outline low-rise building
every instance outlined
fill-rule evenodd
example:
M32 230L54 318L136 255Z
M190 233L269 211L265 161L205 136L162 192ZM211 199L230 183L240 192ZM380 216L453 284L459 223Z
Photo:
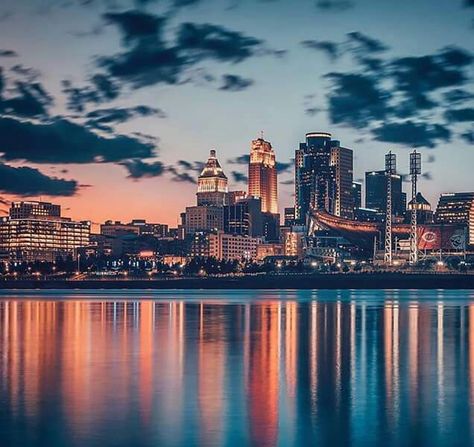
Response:
M11 206L9 216L0 219L0 250L12 260L31 261L39 260L54 261L59 257L64 258L68 256L73 256L78 248L89 245L90 231L90 222L86 221L77 222L69 218L61 217L59 205L55 205L45 202L15 202Z

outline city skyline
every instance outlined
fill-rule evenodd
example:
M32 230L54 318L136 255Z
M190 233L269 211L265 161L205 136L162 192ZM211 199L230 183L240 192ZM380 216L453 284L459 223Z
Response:
M408 153L415 147L423 155L424 174L418 188L434 208L441 193L473 190L468 166L474 164L472 145L472 54L467 43L472 37L472 2L419 0L395 5L387 1L374 3L367 0L314 2L302 0L295 9L288 0L270 2L250 1L220 2L205 0L189 2L69 1L4 1L0 7L1 34L0 153L0 195L3 215L8 210L8 201L41 198L61 204L67 215L77 220L86 218L96 222L142 218L175 226L184 207L194 202L197 177L209 149L216 148L232 189L246 189L248 146L262 131L275 150L279 173L279 211L293 204L293 157L303 134L314 131L329 132L354 152L354 181L361 181L367 171L383 169L383 155L390 150L398 155L401 175L408 172ZM163 69L126 64L143 56L157 57ZM427 17L422 30L415 18ZM283 17L287 26L281 30Z

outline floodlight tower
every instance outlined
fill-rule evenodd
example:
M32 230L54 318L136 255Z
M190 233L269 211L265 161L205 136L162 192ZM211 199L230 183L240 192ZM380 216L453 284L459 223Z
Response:
M396 172L396 155L391 152L385 155L385 173L387 181L386 213L385 226L385 244L384 263L390 265L392 264L392 213L393 215L392 206L392 177Z
M418 261L418 251L417 228L417 206L416 202L417 188L417 176L421 174L421 154L414 150L410 155L410 170L412 190L412 203L411 216L410 239L410 253L409 260L410 264L415 265Z

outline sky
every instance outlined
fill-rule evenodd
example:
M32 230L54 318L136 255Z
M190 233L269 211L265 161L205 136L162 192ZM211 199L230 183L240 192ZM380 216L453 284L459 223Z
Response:
M233 190L246 188L246 160L251 140L261 135L272 143L279 163L279 207L293 206L293 153L308 131L326 131L354 152L354 180L361 180L367 170L383 169L384 154L390 150L398 155L398 172L407 174L409 152L415 148L422 153L423 173L418 188L435 207L441 192L473 190L474 144L474 0L171 0L1 0L0 7L0 213L5 214L11 200L47 200L62 204L64 216L100 223L108 219L127 221L136 218L176 225L184 208L195 203L196 178L211 149L215 149Z

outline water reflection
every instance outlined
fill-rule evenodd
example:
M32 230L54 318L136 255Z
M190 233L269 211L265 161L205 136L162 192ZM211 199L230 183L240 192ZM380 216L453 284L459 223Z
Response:
M37 445L60 446L152 446L204 446L345 445L473 445L474 433L474 295L464 292L344 292L263 292L249 297L245 291L230 297L211 291L208 297L191 293L164 297L158 300L96 299L5 299L0 301L0 444L7 446Z

